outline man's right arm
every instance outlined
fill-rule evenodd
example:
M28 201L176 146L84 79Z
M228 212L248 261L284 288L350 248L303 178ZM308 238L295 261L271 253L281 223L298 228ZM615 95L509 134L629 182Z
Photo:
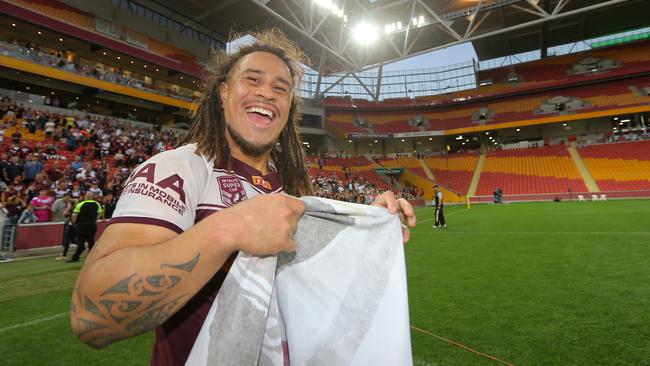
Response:
M71 313L71 325L73 332L89 345L100 348L119 340L133 336L154 328L163 323L193 297L221 267L232 253L239 250L255 255L269 255L294 249L296 243L292 240L299 219L304 211L304 203L294 198L279 194L256 197L231 208L214 213L180 235L173 231L159 226L127 223L116 223L107 228L86 261L78 279L72 298Z

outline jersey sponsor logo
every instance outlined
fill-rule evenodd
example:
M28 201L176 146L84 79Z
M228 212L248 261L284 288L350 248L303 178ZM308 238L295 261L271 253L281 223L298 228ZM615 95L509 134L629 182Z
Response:
M155 163L149 163L133 174L125 186L122 195L135 194L150 197L166 205L182 215L186 212L184 181L177 173L155 182ZM143 178L146 182L142 182Z
M227 206L232 206L242 201L246 200L247 196L244 187L239 179L235 176L221 176L216 178L219 185L221 197L222 202Z
M271 184L265 180L260 176L251 176L252 180L255 185L260 186L267 189L272 189Z

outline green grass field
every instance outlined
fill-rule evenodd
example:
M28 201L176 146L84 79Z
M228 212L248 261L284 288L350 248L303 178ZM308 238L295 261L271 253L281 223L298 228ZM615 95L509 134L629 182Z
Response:
M433 211L430 207L418 210L418 227L412 230L412 239L406 248L411 320L412 340L415 365L498 365L502 363L454 345L450 341L515 365L650 365L650 201L645 200L599 202L525 203L503 205L474 205L469 211L463 206L446 207L448 229L431 228ZM71 335L67 315L71 291L80 266L58 262L50 257L0 263L0 365L147 365L153 337L151 333L96 351L82 344Z

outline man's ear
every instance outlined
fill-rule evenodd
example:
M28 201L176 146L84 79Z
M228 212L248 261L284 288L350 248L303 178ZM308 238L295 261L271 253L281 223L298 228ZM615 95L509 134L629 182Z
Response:
M224 105L227 98L228 90L228 86L225 82L221 82L219 86L219 91L221 104L222 106Z

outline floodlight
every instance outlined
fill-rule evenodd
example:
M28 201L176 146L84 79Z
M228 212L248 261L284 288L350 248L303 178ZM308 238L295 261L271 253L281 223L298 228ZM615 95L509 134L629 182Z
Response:
M363 22L355 26L352 31L352 35L357 42L362 45L369 45L373 43L377 40L378 36L378 30L376 26L372 24Z

